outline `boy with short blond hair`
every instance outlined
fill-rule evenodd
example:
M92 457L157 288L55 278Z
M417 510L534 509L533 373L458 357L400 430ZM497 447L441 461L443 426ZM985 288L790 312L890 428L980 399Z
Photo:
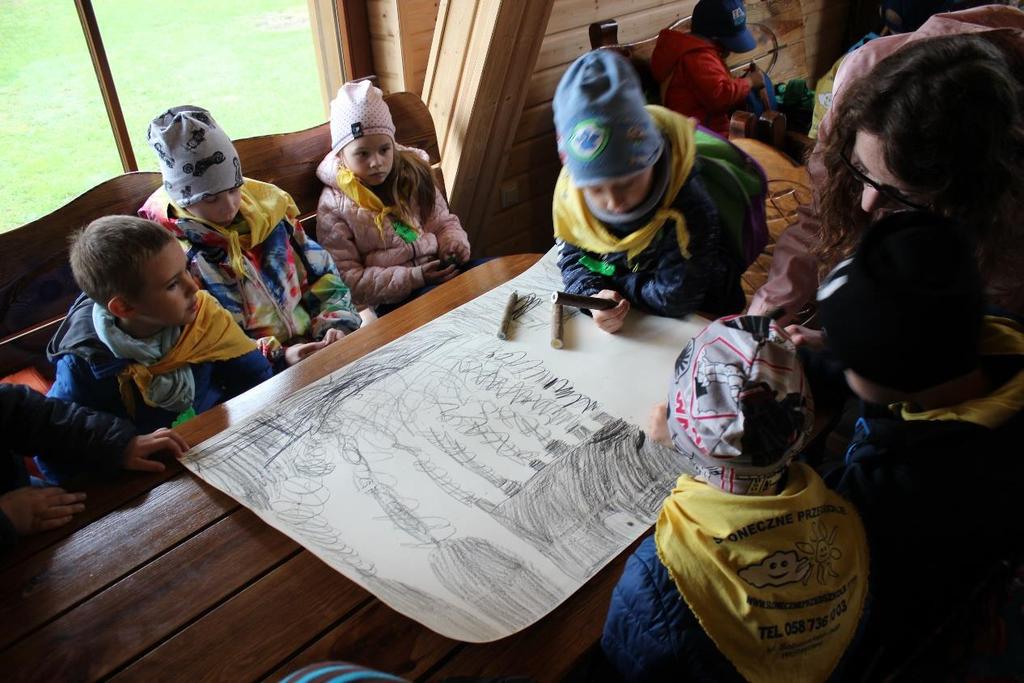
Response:
M173 236L154 222L128 216L109 216L95 220L75 236L70 253L73 277L83 290L48 346L48 356L56 367L56 379L48 395L131 420L141 432L171 426L251 388L273 374L270 365L229 314L206 292L199 290L186 267L186 256ZM41 459L40 465L48 477L59 480L65 477Z

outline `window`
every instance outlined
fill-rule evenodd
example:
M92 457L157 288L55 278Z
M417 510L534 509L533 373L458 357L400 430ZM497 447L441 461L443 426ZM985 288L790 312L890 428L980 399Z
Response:
M5 104L0 111L0 230L10 229L54 209L88 188L121 172L121 164L81 27L73 3L44 0L26 0L18 3L5 3L0 28L0 94Z
M327 120L327 93L333 94L341 77L337 11L344 3L333 0L208 0L80 0L76 3L47 0L23 0L5 4L0 32L0 93L6 103L0 117L0 231L8 230L55 209L100 182L128 170L157 170L157 162L144 137L149 121L170 106L193 104L208 108L232 138L299 130ZM110 73L94 68L83 28L93 17ZM102 83L106 80L112 97L108 116Z

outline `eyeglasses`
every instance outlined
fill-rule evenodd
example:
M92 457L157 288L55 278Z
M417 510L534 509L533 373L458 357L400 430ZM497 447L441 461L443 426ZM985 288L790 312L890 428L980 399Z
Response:
M856 167L844 151L839 155L846 166L858 182L870 187L889 200L909 208L919 210L931 210L931 204L924 204L913 201L900 191L890 186L877 182L869 177Z

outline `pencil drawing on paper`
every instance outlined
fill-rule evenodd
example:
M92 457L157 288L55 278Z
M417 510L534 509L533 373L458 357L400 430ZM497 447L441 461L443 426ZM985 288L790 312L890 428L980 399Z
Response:
M183 461L197 475L232 496L394 608L446 636L467 641L491 641L524 628L552 610L649 527L683 466L674 452L649 442L639 428L606 411L604 397L585 394L577 388L579 367L558 367L531 351L534 345L546 347L551 315L546 300L561 280L550 254L523 275L307 387L190 452ZM521 293L513 313L514 343L494 339L493 329L512 288Z

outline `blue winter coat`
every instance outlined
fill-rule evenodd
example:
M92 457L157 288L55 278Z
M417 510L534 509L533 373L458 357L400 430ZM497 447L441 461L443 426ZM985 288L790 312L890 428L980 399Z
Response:
M700 177L699 160L672 205L685 216L691 238L689 246L691 258L684 260L677 242L674 221L667 221L648 247L629 264L625 252L603 255L591 253L564 242L560 243L558 264L562 272L565 291L590 297L604 289L617 291L640 310L668 317L683 317L698 310L717 315L736 312L743 308L745 300L740 283L741 265L720 225L718 212ZM615 265L617 271L611 277L596 273L578 262L583 255ZM621 238L646 225L654 213L628 224L604 227Z
M864 633L864 651L891 661L901 661L930 639L941 625L950 626L951 615L973 602L972 592L1001 561L1024 554L1024 535L1020 531L1020 483L1024 477L1024 412L1019 411L993 427L960 420L906 420L887 407L864 404L843 463L823 468L824 483L854 504L863 520L871 552L870 586L874 605ZM992 397L973 400L977 410L984 411L984 403L1000 407L1013 403L1024 406L1024 334L1015 353L1004 348L989 355L983 347L981 366L994 387ZM827 365L810 356L805 366L812 381ZM995 400L995 390L1004 392Z
M727 682L744 680L706 634L681 595L667 570L659 560L653 535L644 540L627 562L622 577L613 592L601 642L605 654L625 680L630 682L689 681Z
M120 417L132 420L139 432L146 433L162 427L169 427L178 415L165 409L149 406L137 395L135 416L129 416L120 396L117 374L132 361L115 357L99 339L92 323L92 300L83 295L78 298L48 346L48 357L56 367L56 379L47 396L73 402ZM190 365L195 383L194 411L199 413L242 393L271 377L274 372L264 356L257 349L234 359ZM70 476L71 472L42 459L39 464L47 478L58 482Z

